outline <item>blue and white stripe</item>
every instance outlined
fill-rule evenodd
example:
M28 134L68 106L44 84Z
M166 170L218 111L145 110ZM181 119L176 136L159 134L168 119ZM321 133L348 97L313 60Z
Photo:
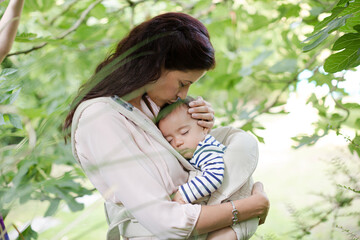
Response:
M197 176L178 188L185 202L191 203L201 198L209 195L221 186L223 180L224 174L224 164L223 157L226 147L218 141L212 136L208 134L203 141L199 143L195 152L193 156L189 161L194 167L202 172L202 176Z

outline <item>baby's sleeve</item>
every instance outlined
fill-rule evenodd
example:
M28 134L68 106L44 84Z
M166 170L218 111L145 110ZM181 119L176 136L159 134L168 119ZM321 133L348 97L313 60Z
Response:
M203 197L210 195L220 187L223 181L224 175L224 162L223 158L225 146L215 140L215 138L209 135L208 135L204 141L200 143L192 158L190 162L196 169L200 170L202 174L193 178L186 183L180 186L179 190L185 202L190 203L195 201Z

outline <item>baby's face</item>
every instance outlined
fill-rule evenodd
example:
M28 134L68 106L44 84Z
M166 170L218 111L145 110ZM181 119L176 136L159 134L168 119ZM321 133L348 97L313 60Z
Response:
M159 128L166 139L180 154L186 158L191 158L199 142L205 138L207 130L197 124L197 120L193 119L187 111L188 109L185 105L181 105L172 111L172 112L159 122Z

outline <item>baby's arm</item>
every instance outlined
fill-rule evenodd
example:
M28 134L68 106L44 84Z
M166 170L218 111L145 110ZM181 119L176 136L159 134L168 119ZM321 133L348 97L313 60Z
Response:
M172 200L173 201L175 201L181 204L186 204L186 203L181 195L179 191L177 191L174 196Z
M181 195L185 202L190 203L195 201L201 198L209 195L220 187L222 183L224 174L224 163L223 159L224 151L225 146L216 141L212 136L208 135L204 141L200 143L198 148L195 152L190 162L197 169L201 170L202 174L201 176L197 176L186 183L179 187L179 191Z

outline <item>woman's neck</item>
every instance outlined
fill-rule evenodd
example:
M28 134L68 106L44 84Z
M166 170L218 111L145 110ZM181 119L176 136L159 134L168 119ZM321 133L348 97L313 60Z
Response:
M128 101L128 102L137 108L142 111L141 104L141 102L142 96L139 96L135 98Z

